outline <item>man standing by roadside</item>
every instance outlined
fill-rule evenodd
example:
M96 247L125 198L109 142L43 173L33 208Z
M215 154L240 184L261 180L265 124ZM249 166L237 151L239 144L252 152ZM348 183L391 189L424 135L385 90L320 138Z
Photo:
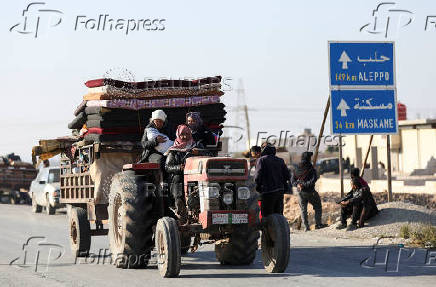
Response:
M261 157L257 160L255 178L256 186L256 190L261 193L262 197L261 212L263 218L275 213L283 215L283 203L284 193L288 191L289 187L290 174L283 159L276 156L276 148L269 144L262 146Z
M308 221L307 207L308 203L312 204L315 211L315 228L318 229L328 226L322 223L322 207L321 200L319 194L315 190L315 183L317 180L317 174L311 162L311 156L314 154L311 152L303 152L300 163L292 176L292 185L297 187L299 203L301 212L302 221L305 227L305 231L309 231L310 229Z

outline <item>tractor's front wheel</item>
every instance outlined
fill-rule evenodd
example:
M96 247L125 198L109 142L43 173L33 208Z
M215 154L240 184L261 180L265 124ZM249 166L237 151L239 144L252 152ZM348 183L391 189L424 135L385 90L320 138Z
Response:
M176 277L180 274L181 260L181 253L180 236L177 223L174 218L164 217L159 219L156 226L155 243L157 251L157 258L158 268L160 273L162 277Z

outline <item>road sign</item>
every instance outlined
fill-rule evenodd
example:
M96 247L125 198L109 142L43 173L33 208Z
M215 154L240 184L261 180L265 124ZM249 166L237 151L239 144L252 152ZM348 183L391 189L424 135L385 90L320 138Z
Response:
M395 65L394 42L329 42L329 57L330 79L330 85L331 89L337 89L341 87L370 86L395 86Z
M396 98L395 90L391 89L379 90L331 90L331 122L333 134L388 134L397 133L398 127L397 125Z

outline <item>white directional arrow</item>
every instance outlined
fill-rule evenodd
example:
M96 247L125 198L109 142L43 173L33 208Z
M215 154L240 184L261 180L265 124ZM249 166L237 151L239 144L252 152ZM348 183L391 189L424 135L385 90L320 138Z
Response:
M342 63L342 69L348 69L348 63L352 61L348 55L345 51L346 50L344 50L341 55L338 61Z
M341 117L347 117L347 110L351 108L349 107L344 99L341 99L340 103L339 104L336 109L341 111Z

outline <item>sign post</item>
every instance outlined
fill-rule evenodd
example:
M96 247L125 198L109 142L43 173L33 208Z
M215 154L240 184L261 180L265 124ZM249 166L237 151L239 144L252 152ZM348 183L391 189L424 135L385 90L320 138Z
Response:
M388 199L392 200L391 177L390 139L388 135L398 133L395 69L395 55L393 42L329 42L329 69L331 112L331 126L332 134L341 135L378 134L387 136L388 152L387 156L388 176ZM340 152L340 161L342 161L342 153ZM341 186L343 185L341 174Z

